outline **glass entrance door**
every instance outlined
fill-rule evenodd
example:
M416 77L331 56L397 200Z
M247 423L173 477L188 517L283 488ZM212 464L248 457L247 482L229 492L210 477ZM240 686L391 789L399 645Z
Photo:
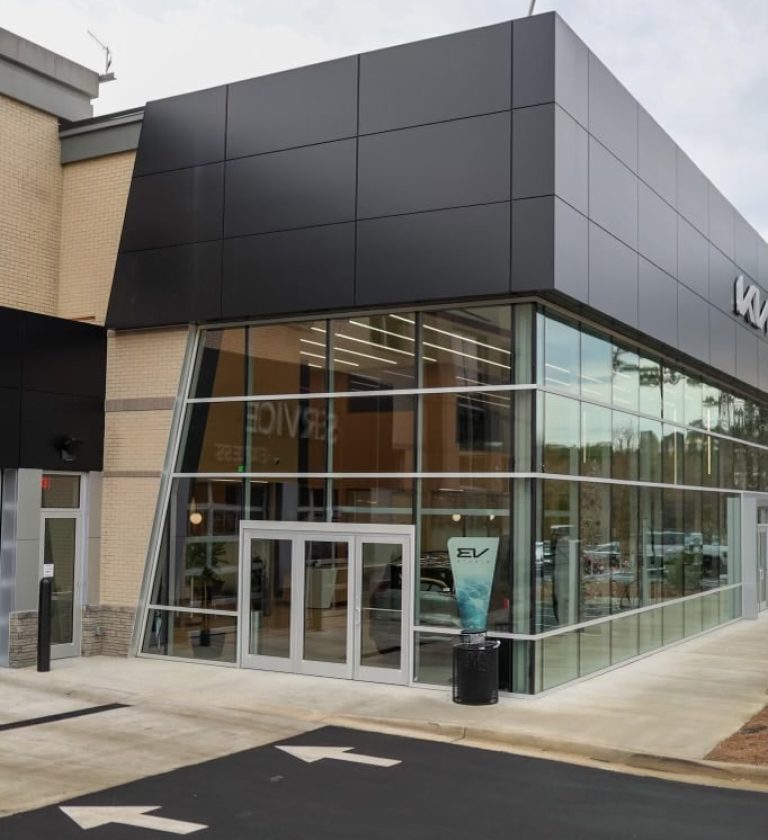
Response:
M757 544L758 552L758 609L761 611L768 609L768 524L758 524L757 528L758 534Z
M318 675L396 683L408 682L409 606L411 602L412 530L348 526L344 528L276 523L247 523L242 530L241 662L244 666Z
M42 540L41 551L43 564L52 570L51 645L51 656L57 658L78 655L80 642L80 593L79 517L68 514L46 512L42 516Z

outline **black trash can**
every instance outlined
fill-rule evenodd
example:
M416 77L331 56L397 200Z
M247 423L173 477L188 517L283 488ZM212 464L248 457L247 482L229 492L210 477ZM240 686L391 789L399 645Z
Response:
M461 641L454 646L453 659L453 701L460 704L475 705L490 705L498 702L499 675L499 650L500 644L498 640L466 641L463 636Z

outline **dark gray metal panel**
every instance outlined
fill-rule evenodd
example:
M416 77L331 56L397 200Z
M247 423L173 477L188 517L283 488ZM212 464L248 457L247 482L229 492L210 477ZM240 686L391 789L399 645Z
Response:
M134 170L134 175L143 175L177 169L193 167L224 160L224 154L227 88L223 86L147 103L145 108L140 140Z
M491 26L363 54L360 58L360 133L370 133L505 110L511 108L511 60L512 24L508 22Z
M590 53L589 74L589 131L629 167L635 172L637 168L638 105L636 101L597 57Z
M678 227L678 280L706 299L709 293L709 245L705 237L687 222L682 216L678 215L677 219Z
M715 245L730 259L734 259L734 208L716 188L710 182L708 186L709 204L709 230L708 239Z
M104 404L103 397L85 397L23 390L21 400L20 450L19 462L21 467L53 470L72 469L79 471L99 471L103 468ZM79 442L74 462L63 462L60 453L60 440L67 437L76 438ZM135 444L139 448L143 441L136 439Z
M226 192L225 235L228 237L355 220L355 182L356 140L344 140L230 161L226 165Z
M764 287L768 288L768 244L760 237L758 244L758 280Z
M759 267L758 246L760 238L756 231L747 223L739 213L734 212L734 246L735 262L737 266L754 280L759 280Z
M553 12L515 20L513 24L512 73L513 107L517 108L546 103L555 101L555 26L556 16Z
M677 213L664 201L643 183L639 181L638 222L638 249L640 253L668 274L674 277L677 271Z
M736 327L736 374L738 378L752 385L757 387L759 382L758 369L758 345L759 341L756 332L747 327Z
M244 318L268 314L351 307L354 303L355 224L349 223L231 239L224 243L222 318Z
M589 139L586 130L564 111L559 107L555 107L555 191L558 196L584 214L588 213L589 183ZM514 119L527 110L515 112ZM515 150L513 145L513 156Z
M530 292L554 287L555 259L555 237L554 198L550 196L516 200L512 202L512 241L511 290L517 292Z
M220 163L134 178L128 199L120 248L121 252L169 246L215 239L221 236L224 178L224 165Z
M550 104L518 109L512 115L512 195L513 199L552 195L555 191L555 115L556 105ZM566 137L562 143L568 143Z
M20 418L21 390L14 388L8 388L0 386L0 469L16 468L19 466Z
M589 304L594 308L632 327L637 327L638 289L638 254L591 222L589 228Z
M677 153L677 209L686 219L704 235L708 235L709 225L708 200L708 181L698 168L683 151L678 148Z
M554 284L557 291L569 295L578 301L584 302L589 299L589 224L587 218L556 197L554 204L555 250Z
M708 364L710 358L709 341L709 314L710 306L705 299L690 291L683 285L677 284L678 302L677 310L678 324L678 346L681 351Z
M717 248L710 244L709 249L709 301L725 313L732 313L734 306L734 282L739 272L734 264L721 253Z
M584 43L562 19L555 15L555 96L557 103L584 127L588 127L588 85L589 51Z
M84 396L103 397L105 392L106 368L106 332L102 327L30 313L24 313L22 381L23 389Z
M678 344L678 317L677 308L678 304L677 281L641 256L639 260L638 329L675 348Z
M768 343L759 340L758 345L758 384L760 388L765 391L768 391Z
M671 138L643 108L638 107L638 175L672 206L676 207L677 195L677 146Z
M505 203L369 220L358 223L356 303L360 305L425 301L448 298L502 294L509 292L510 276L510 206Z
M240 157L351 137L357 131L357 55L231 84L229 89L226 153L228 158Z
M105 326L115 329L124 329L195 322L221 318L221 242L217 241L162 249L120 254L117 260L115 275Z
M358 184L358 217L362 218L508 200L510 196L510 112L360 137L359 143Z
M592 220L633 248L637 248L638 221L637 217L638 203L637 193L638 185L638 178L599 143L590 137L589 150L589 213Z
M731 318L711 305L709 309L710 351L710 365L725 373L735 377L736 371L736 324Z
M20 388L22 383L22 327L24 315L20 310L0 307L0 387Z

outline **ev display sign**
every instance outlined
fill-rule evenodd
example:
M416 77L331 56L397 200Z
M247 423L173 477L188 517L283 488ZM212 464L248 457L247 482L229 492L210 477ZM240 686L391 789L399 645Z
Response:
M482 632L486 630L490 598L499 546L499 538L465 537L453 537L448 540L448 550L455 588L458 610L463 630L467 632Z

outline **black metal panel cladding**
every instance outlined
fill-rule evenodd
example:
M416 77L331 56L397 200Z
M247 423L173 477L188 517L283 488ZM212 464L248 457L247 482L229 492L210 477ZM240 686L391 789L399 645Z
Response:
M97 326L78 323L13 309L0 309L0 468L74 469L80 471L102 470L103 461L104 409L106 367L106 330ZM74 461L62 462L61 443L66 437L77 440Z
M709 366L751 387L768 390L768 338L733 314L733 283L740 272L768 298L768 246L557 14L547 14L354 56L152 103L146 109L107 319L109 328L134 328L391 305L527 294L549 296L618 329Z

